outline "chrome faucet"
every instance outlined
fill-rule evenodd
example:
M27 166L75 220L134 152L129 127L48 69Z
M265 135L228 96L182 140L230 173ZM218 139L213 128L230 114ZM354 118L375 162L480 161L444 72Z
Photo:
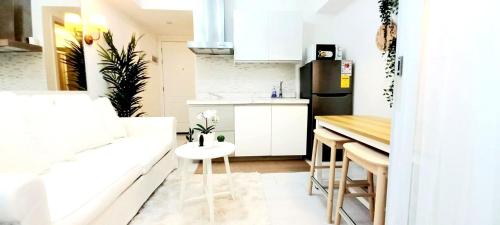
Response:
M279 96L279 98L283 98L283 91L282 87L283 85L283 81L280 81Z

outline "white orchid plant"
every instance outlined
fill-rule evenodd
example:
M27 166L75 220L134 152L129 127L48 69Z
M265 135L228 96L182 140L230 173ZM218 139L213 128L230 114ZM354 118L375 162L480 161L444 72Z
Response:
M194 129L201 132L203 134L208 134L212 132L215 128L215 125L219 122L219 118L217 115L217 114L216 110L207 110L197 115L197 119L204 120L205 124L203 125L198 123ZM209 121L213 122L212 123L212 125L209 125Z

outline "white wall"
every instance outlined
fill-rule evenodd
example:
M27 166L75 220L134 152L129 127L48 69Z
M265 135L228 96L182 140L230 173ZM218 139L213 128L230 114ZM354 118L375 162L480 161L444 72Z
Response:
M214 93L223 97L232 99L239 98L270 98L273 86L278 90L280 80L284 80L283 92L284 90L284 97L295 97L296 88L295 69L295 64L258 64L254 63L250 64L234 64L233 56L209 56L197 55L196 60L196 94L198 99L215 98L208 93Z
M345 52L345 58L353 60L355 65L354 92L354 114L361 115L374 115L386 117L391 117L391 110L383 95L383 90L388 84L385 78L384 64L385 64L380 51L376 48L375 37L377 30L380 25L378 6L377 0L351 0L340 12L333 14L326 14L306 12L304 22L304 48L314 43L333 43L343 48ZM319 0L313 2L322 2Z
M130 40L132 34L135 33L137 36L144 35L139 42L138 48L146 53L150 60L152 55L159 57L159 53L158 38L154 35L147 33L141 29L141 25L132 20L128 16L105 1L99 0L86 0L82 2L82 18L84 19L96 14L104 16L106 19L108 27L113 34L115 45L121 49L121 46L126 46ZM86 68L88 88L88 93L93 97L104 96L107 92L107 85L99 71L101 67L99 65L101 60L98 54L99 45L107 47L104 40L102 38L90 46L85 44L85 52ZM143 110L149 116L161 116L162 112L162 91L161 89L162 85L161 64L151 62L148 67L148 75L150 78L146 87L146 91L142 94L143 98Z

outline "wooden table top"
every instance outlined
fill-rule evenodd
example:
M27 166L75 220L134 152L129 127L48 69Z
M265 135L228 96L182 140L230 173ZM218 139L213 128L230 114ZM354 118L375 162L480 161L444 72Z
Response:
M391 123L390 119L372 116L349 116L344 115L340 116L316 116L315 119L332 125L340 127L351 132L356 133L360 135L389 145L390 143Z

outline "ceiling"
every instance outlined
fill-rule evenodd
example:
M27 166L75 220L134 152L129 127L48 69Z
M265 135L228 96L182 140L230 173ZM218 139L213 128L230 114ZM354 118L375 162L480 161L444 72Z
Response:
M138 23L144 27L147 31L157 35L182 36L193 36L193 22L192 11L188 10L165 10L143 9L137 4L135 0L106 0L111 3L121 11L129 16Z

